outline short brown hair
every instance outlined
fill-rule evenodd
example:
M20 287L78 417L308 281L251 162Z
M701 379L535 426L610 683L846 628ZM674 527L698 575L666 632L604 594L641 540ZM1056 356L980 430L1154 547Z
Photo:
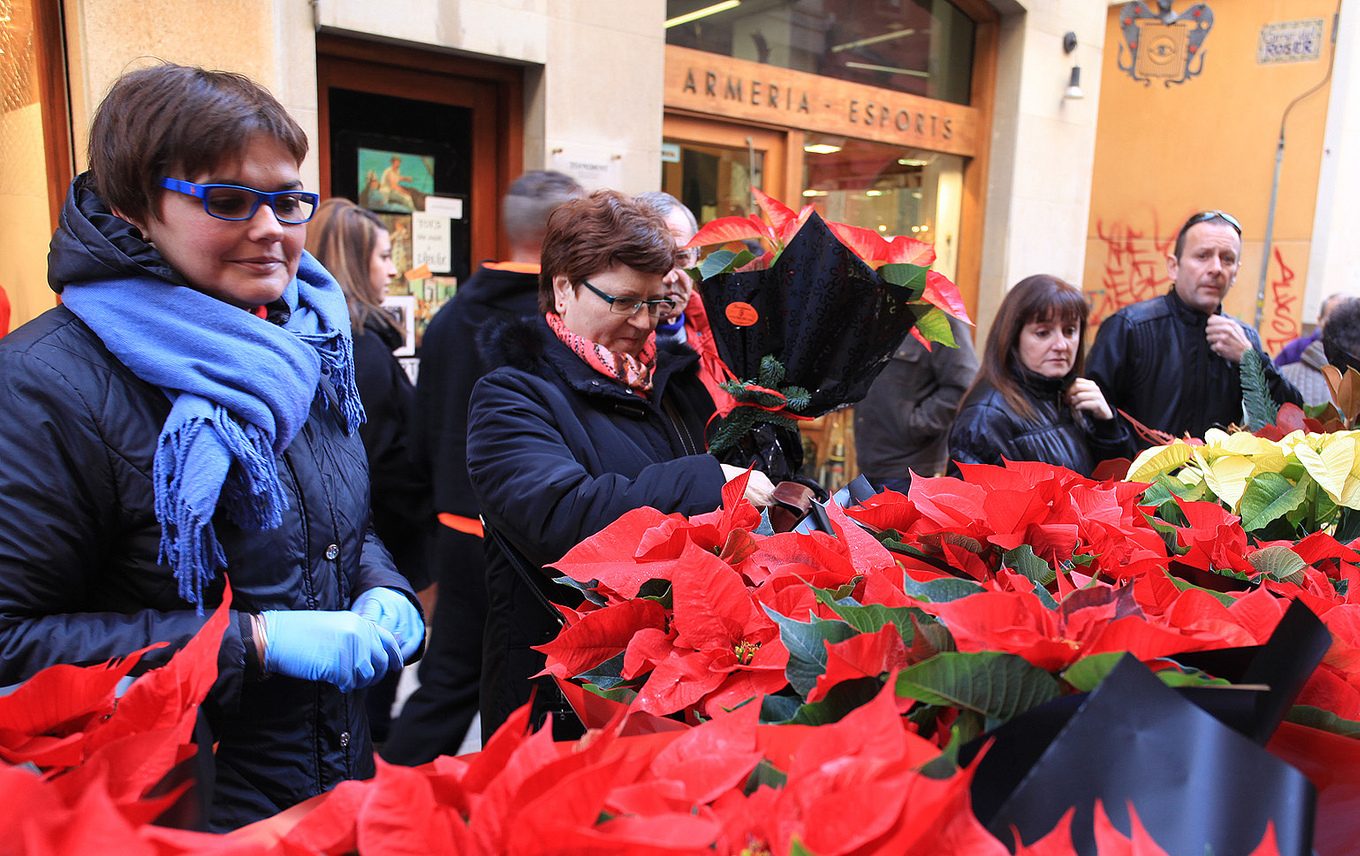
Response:
M589 196L564 203L554 210L549 219L543 244L539 294L540 311L547 313L553 305L553 278L563 274L576 288L585 279L617 265L622 265L644 273L663 275L677 267L678 253L674 239L661 216L652 208L616 191L598 190Z
M166 176L188 178L212 170L242 152L257 134L280 142L300 165L308 150L307 136L270 92L243 75L165 63L123 74L113 85L95 113L90 129L89 162L96 192L108 206L131 220L144 221L155 214L162 194L160 180Z
M1009 406L1022 418L1033 418L1034 411L1020 386L1018 344L1023 327L1030 322L1076 323L1079 329L1077 354L1069 377L1079 376L1084 368L1084 341L1089 307L1082 292L1072 284L1053 276L1041 274L1028 277L1016 284L1004 298L987 337L979 372L973 386L985 380L1002 395Z
M388 231L378 216L346 199L337 197L326 200L320 204L313 219L308 223L305 247L339 283L347 299L354 335L362 335L369 319L373 317L397 330L396 322L381 307L371 288L370 269L379 231Z

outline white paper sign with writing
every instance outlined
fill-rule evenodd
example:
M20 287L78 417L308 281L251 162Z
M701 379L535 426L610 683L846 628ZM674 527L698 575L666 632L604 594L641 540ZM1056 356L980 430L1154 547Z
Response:
M430 271L436 273L451 272L451 219L445 214L422 212L415 212L412 216L413 266L427 265Z
M621 178L621 159L608 153L583 148L563 147L552 152L550 168L564 173L574 178L588 191L603 188L617 188Z

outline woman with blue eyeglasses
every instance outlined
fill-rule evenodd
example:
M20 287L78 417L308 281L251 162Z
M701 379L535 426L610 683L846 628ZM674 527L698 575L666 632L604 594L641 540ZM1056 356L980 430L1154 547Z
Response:
M657 345L657 321L672 314L667 279L677 265L676 242L655 210L614 191L601 191L563 204L550 217L542 247L538 316L487 336L487 364L503 366L480 380L470 401L467 468L486 523L489 614L485 634L481 705L483 734L489 734L528 699L545 657L530 647L551 640L558 629L553 601L575 606L571 589L550 583L557 573L545 567L628 511L645 506L689 515L717 509L724 483L745 471L721 464L706 452L705 431L714 405L697 373L698 354L681 344ZM563 709L551 679L538 681L535 719ZM757 505L768 505L772 485L763 474L754 471L745 493ZM554 723L560 737L573 732L568 714Z
M64 302L0 341L0 566L0 685L14 684L55 663L98 663L159 642L138 668L160 665L197 632L231 583L232 611L219 656L219 677L204 706L216 771L208 825L223 830L261 818L374 769L362 691L420 652L424 625L414 595L369 526L368 486L348 308L339 285L302 247L318 198L301 187L299 166L307 151L306 135L267 91L238 75L166 64L129 73L115 82L90 125L90 170L73 181L51 244L48 280Z

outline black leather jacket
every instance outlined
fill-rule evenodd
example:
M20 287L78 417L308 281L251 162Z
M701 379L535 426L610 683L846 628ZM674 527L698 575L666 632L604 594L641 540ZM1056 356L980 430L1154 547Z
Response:
M1212 352L1205 337L1208 316L1184 304L1173 290L1164 295L1123 308L1102 323L1086 360L1086 374L1101 387L1111 408L1123 410L1144 425L1176 435L1202 437L1208 428L1242 422L1242 395L1239 366ZM1303 403L1298 391L1280 375L1263 351L1256 331L1234 318L1256 350L1261 353L1270 390L1277 403Z
M966 398L949 435L950 457L952 462L1001 465L1004 460L1045 462L1089 476L1099 462L1107 459L1131 456L1133 450L1129 431L1121 418L1105 421L1093 419L1084 413L1076 413L1062 401L1063 390L1072 378L1051 379L1021 370L1021 386L1034 410L1034 418L1025 418L1015 412L1000 392L981 378ZM957 467L951 462L950 473L957 474Z

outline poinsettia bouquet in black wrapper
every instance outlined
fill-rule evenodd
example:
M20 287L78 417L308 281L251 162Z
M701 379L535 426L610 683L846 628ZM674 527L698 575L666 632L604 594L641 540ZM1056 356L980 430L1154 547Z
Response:
M955 346L947 315L970 323L958 290L946 277L928 269L935 257L932 245L906 237L887 239L872 230L822 220L809 205L796 212L758 190L752 191L765 217L724 217L704 225L688 247L759 241L769 246L759 257L747 249L713 251L691 274L697 282L720 361L731 374L713 388L719 419L710 437L710 451L728 464L755 465L776 481L795 477L802 462L802 448L796 425L797 419L810 419L859 401L908 333L930 348L934 344Z

